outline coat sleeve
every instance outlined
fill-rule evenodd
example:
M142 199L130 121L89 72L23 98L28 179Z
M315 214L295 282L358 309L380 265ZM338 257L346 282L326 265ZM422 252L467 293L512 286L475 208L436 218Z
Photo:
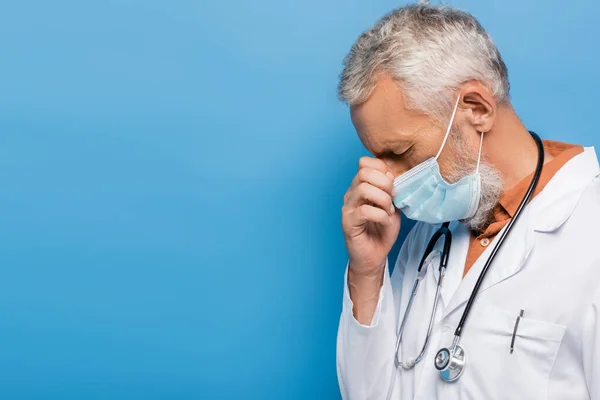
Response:
M340 317L337 340L337 368L338 380L343 400L385 399L394 372L394 351L396 339L396 331L398 315L397 305L400 294L400 290L414 228L403 244L391 278L386 261L383 284L380 290L378 302L373 318L370 325L362 325L353 316L353 305L349 292L347 281L347 268L345 274L344 283L342 312Z

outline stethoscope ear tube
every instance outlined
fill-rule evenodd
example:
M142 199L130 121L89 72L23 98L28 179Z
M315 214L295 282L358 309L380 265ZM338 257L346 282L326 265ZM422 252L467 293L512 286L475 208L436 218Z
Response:
M400 349L400 345L402 338L404 329L414 301L418 292L419 287L426 274L429 264L441 253L438 251L431 251L422 264L427 266L419 271L414 283L404 315L398 333L394 352L395 356L394 361L396 367L400 366L406 369L410 369L420 362L427 348L431 331L440 294L440 288L442 283L441 276L437 286L435 298L432 312L425 341L421 351L415 358L411 358L405 361L401 361L399 357Z
M441 291L441 287L445 273L445 269L447 265L452 235L449 229L449 222L445 222L434 234L430 240L422 257L417 272L417 276L399 329L395 346L395 350L394 363L396 367L400 366L406 369L412 369L423 357L428 345L433 325ZM404 329L420 284L424 278L428 267L431 262L440 251L433 251L437 242L443 235L444 241L443 251L440 256L439 270L440 274L436 291L433 308L431 315L427 333L424 344L419 354L415 358L411 358L403 362L399 358L399 351ZM425 264L427 267L423 268Z
M450 247L452 235L449 229L449 222L445 222L434 234L430 240L422 257L417 271L420 272L426 260L429 255L433 250L437 242L441 236L445 237L444 245L442 255L440 262L440 268L446 266L448 258Z
M447 257L443 257L438 250L432 251L438 239L443 235L445 236L445 243L451 239L451 233L448 227L449 223L445 223L440 229L442 232L433 236L427 248L429 251L425 253L420 263L417 277L415 280L413 287L398 333L394 353L394 366L390 379L390 383L386 399L390 399L393 389L396 376L395 373L397 368L411 369L422 360L428 346L439 299L447 262ZM411 358L405 361L401 361L399 357L400 349L400 345L407 319L418 291L421 282L424 278L427 272L429 266L436 257L440 257L440 275L437 286L434 303L425 340L422 348L417 357ZM447 254L449 247L444 244L444 250Z

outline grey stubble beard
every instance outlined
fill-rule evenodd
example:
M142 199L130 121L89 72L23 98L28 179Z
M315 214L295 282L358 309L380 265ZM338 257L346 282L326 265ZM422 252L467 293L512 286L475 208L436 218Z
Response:
M496 207L503 192L503 180L499 170L495 167L485 160L483 149L479 170L481 182L481 194L478 206L475 213L472 217L459 221L464 224L471 230L477 233L482 232L490 223L494 221L493 210ZM453 151L456 158L454 168L449 172L448 181L453 183L458 181L463 177L474 172L477 166L477 153L473 154L473 150L468 146L461 133L457 130L452 130L450 137L449 144Z

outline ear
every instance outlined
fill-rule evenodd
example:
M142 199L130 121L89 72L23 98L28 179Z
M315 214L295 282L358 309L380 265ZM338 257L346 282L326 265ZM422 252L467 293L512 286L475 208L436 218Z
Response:
M489 89L478 81L469 81L462 86L459 107L465 111L466 120L473 128L479 132L487 132L491 130L495 120L497 108L496 102Z

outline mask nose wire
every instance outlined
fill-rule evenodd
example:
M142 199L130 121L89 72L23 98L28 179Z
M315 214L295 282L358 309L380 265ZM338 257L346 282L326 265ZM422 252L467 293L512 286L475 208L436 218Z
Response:
M436 156L435 155L435 159L436 161L439 157L445 145L450 133L458 106L460 98L460 94L455 104L448 128L441 146Z

